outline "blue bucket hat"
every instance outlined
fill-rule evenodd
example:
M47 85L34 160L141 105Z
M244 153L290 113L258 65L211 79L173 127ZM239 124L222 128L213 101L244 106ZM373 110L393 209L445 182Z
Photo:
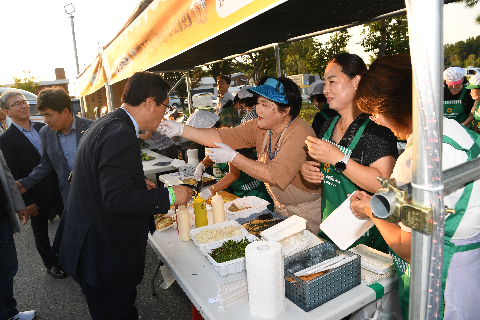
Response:
M284 92L284 88L283 84L276 80L272 78L268 78L264 84L262 85L247 89L249 91L260 95L266 98L275 102L284 104L289 105L289 101L288 101Z

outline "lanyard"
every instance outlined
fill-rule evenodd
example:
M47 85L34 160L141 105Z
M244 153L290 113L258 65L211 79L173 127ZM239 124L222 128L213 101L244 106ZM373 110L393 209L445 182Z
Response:
M271 162L273 160L276 155L277 151L279 148L279 147L278 143L283 134L287 129L292 121L293 121L294 117L292 117L290 121L283 131L280 135L277 141L277 143L274 151L272 155L271 150L271 140L272 132L270 129L270 138L268 150L268 156Z

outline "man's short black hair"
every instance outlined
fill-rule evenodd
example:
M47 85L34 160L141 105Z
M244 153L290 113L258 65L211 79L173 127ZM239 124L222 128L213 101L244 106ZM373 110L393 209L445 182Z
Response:
M217 84L220 79L226 80L225 81L228 86L229 85L231 84L231 80L230 77L229 77L225 75L219 75L221 76L217 76L216 81L217 79Z
M168 93L171 87L170 84L159 75L155 73L143 71L144 72L137 72L131 76L127 83L123 92L121 101L134 107L138 106L149 98L153 98L157 103L161 103L167 99Z
M45 88L41 90L37 97L37 104L36 108L40 113L48 108L55 111L61 113L64 109L68 109L68 111L72 114L71 99L69 95L63 88L59 87L54 87L50 88Z

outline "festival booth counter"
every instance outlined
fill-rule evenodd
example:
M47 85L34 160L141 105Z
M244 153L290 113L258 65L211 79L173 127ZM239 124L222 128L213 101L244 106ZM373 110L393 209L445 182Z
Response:
M249 301L243 301L227 310L220 309L218 301L210 304L208 300L218 296L218 285L246 278L247 271L242 271L238 273L222 276L214 269L209 261L195 245L192 241L183 242L179 240L177 229L172 228L161 232L156 231L153 235L149 234L149 240L150 244L197 309L205 319L230 319L235 320L260 319L256 316L251 314L249 307ZM286 299L286 309L278 314L274 319L341 319L374 301L398 286L398 279L394 276L374 282L377 283L370 288L364 280L357 286L333 299L308 312L304 310L288 299Z

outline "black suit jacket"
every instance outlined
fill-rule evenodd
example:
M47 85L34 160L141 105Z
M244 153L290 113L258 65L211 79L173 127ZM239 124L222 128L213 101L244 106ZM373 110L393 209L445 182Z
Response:
M140 145L137 139L133 123L126 112L120 108L96 121L84 135L77 152L70 191L65 211L65 226L60 251L60 264L74 278L80 278L92 286L102 288L118 288L138 285L143 278L149 221L153 214L167 213L170 205L168 189L157 189L147 190L142 166Z
M7 165L10 169L15 180L27 177L34 168L40 163L41 155L34 146L16 126L12 124L0 137L0 148L5 158ZM61 197L59 189L57 176L55 172L52 172L39 183L28 191L22 196L26 206L36 203L40 208L49 207L55 197ZM45 124L34 122L34 127L38 133Z

